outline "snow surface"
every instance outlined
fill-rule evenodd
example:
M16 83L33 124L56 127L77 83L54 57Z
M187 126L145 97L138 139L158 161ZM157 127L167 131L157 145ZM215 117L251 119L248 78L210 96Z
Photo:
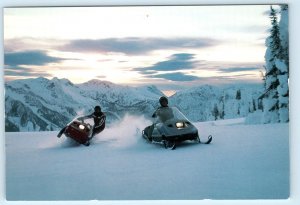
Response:
M196 144L191 142L183 143L174 150L166 150L161 146L148 143L142 139L140 132L150 122L141 117L126 116L124 120L97 135L90 147L76 145L64 137L59 139L55 137L58 132L26 132L6 133L6 186L7 200L94 200L160 200L237 199L285 199L289 197L289 125L284 123L251 125L244 123L244 119L238 119L199 123L195 123L199 130L201 139L205 140L209 134L213 134L213 142L209 145Z

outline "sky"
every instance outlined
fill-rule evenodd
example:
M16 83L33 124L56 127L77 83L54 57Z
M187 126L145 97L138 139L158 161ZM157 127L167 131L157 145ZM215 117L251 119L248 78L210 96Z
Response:
M4 8L4 55L5 69L4 76L6 81L18 79L41 77L52 78L66 78L75 83L81 83L94 79L135 86L154 84L163 91L170 92L193 86L205 84L217 85L221 84L262 83L261 71L264 71L265 40L269 34L271 24L268 15L270 5L217 5L212 6L153 6L77 7L36 7Z

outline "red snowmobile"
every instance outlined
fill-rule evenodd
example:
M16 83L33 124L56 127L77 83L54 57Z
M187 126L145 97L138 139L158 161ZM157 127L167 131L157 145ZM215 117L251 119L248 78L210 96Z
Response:
M76 118L77 119L72 120L66 127L61 130L57 136L58 137L59 137L63 134L65 134L65 136L70 138L79 143L84 145L89 146L90 144L89 140L92 133L93 127L93 126L88 123L83 122L85 121L80 121Z

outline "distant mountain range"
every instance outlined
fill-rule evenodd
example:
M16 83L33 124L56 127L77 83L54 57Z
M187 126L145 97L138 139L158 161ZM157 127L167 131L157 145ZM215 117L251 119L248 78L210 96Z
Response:
M45 78L39 78L10 81L5 84L5 129L7 132L18 131L37 131L58 130L64 126L75 117L92 113L95 105L100 105L105 113L106 111L108 124L123 117L125 114L151 116L152 114L159 105L158 100L163 94L159 89L154 86L133 87L120 85L105 81L96 80L92 80L82 84L74 84L66 79L62 79L54 78L50 80ZM205 85L206 86L196 87L178 92L169 98L170 102L170 106L176 106L189 118L193 121L202 121L243 117L259 108L259 103L257 99L261 92L256 88L241 88L235 87L221 88Z
M170 103L176 105L181 111L187 115L190 120L195 121L211 121L221 119L231 119L235 118L246 117L250 113L254 112L259 109L262 109L262 103L258 99L262 91L258 86L249 87L239 86L216 87L217 86L203 85L205 86L195 87L184 90L178 92L170 98Z

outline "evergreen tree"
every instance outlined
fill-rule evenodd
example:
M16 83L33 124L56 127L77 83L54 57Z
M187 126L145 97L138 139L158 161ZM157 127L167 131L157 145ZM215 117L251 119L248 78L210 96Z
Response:
M261 69L260 73L261 77L262 78L264 87L266 87L266 78L265 74ZM263 66L265 70L267 69L265 68L267 67Z
M289 48L288 41L289 43L288 32L288 5L284 4L285 5L281 5L281 18L279 23L280 35L281 49L281 53L278 60L275 62L279 70L278 77L279 81L279 85L277 88L279 95L279 118L280 122L288 122L289 120L289 88L288 84L289 74L289 51L288 53Z
M264 111L263 103L262 99L258 99L258 108L256 109L261 110L262 110L263 113Z
M219 116L219 110L217 106L217 103L216 105L215 103L214 108L212 112L213 117L214 115L215 120L217 120Z
M224 119L225 117L225 100L223 100L222 103L222 109L220 113L220 119Z
M270 32L270 36L267 38L266 43L267 48L265 56L266 63L265 70L266 68L265 79L265 93L259 99L263 99L264 115L264 123L281 122L287 122L289 117L288 116L288 62L288 46L287 21L287 5L281 5L281 18L278 24L277 13L271 5L270 18L272 27Z
M255 99L252 99L253 112L257 110L256 105Z
M289 73L289 41L288 24L288 5L286 4L284 4L280 6L281 8L281 18L279 23L280 35L282 51L282 59L283 59L285 64L287 67L287 73Z
M265 110L264 111L264 123L276 122L280 121L279 120L279 116L278 112L279 106L279 99L278 101L279 95L277 89L279 82L277 75L278 75L279 71L277 67L275 62L281 54L281 47L279 33L279 28L277 20L277 15L275 11L271 5L270 17L271 21L272 28L271 29L270 36L267 38L266 43L267 48L265 56L266 64L265 68L266 70L265 78L266 80L265 85L266 90L262 97L264 105Z
M237 100L241 100L241 90L239 90L241 89L237 90L236 97Z
M278 22L277 13L275 9L274 10L272 6L271 7L270 17L272 26L271 31L271 37L270 48L273 55L273 58L269 60L275 61L275 58L282 58L282 51L280 35L279 27ZM275 70L274 72L276 72Z

